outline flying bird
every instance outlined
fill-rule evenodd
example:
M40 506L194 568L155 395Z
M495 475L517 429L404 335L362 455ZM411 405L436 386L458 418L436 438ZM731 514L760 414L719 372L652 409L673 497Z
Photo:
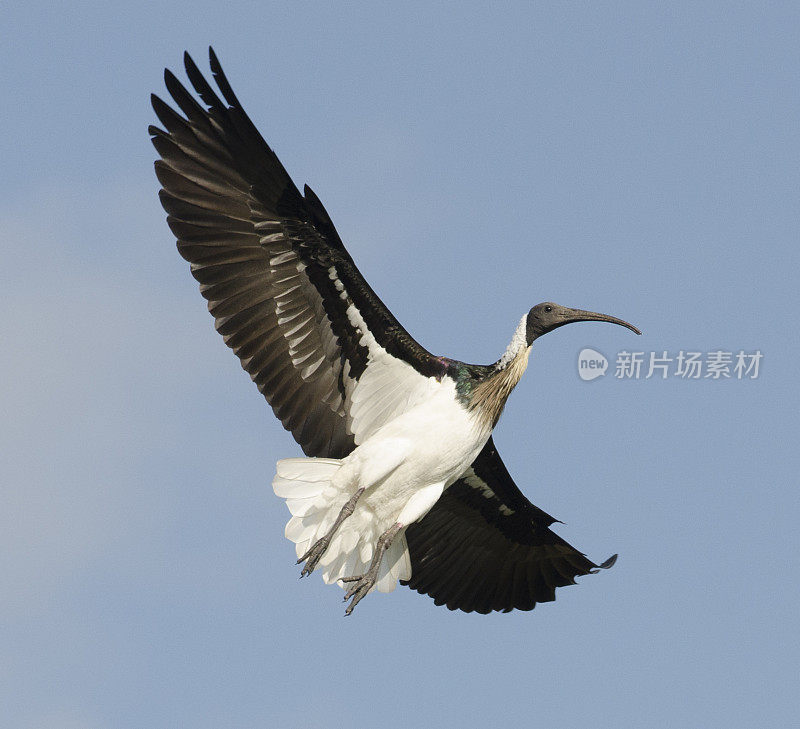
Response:
M526 369L533 342L562 325L584 321L610 322L640 332L622 319L547 302L535 305L522 317L504 354L491 365L474 365L429 353L405 330L362 277L318 197L306 185L302 194L244 111L225 76L213 49L209 49L210 66L218 91L209 84L187 52L184 69L199 100L166 69L165 84L179 112L153 94L151 102L163 128L148 128L160 159L155 162L161 201L181 255L189 261L219 332L307 457L278 460L273 487L292 512L284 533L294 543L302 576L319 569L325 582L344 586L347 615L370 591L392 592L398 581L452 609L480 612L526 610L555 598L555 588L575 583L573 578L612 566L616 555L597 566L549 528L557 520L529 502L511 478L493 443L492 432L512 391Z

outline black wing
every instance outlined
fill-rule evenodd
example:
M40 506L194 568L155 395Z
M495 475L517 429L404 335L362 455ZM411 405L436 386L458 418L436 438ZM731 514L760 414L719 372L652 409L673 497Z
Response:
M320 201L307 186L302 196L278 159L247 116L233 92L211 48L210 65L224 102L207 82L187 53L184 58L187 75L205 107L167 70L165 74L166 87L183 116L154 95L151 103L164 128L149 127L152 141L161 158L154 166L163 188L159 194L182 256L189 261L220 332L280 419L308 455L342 457L404 404L384 398L385 412L361 413L362 433L354 423L349 403L365 371L372 366L380 383L391 370L412 390L417 378L441 376L443 365L409 336L360 275Z
M406 537L411 559L412 578L403 584L434 598L435 604L470 612L488 613L492 611L532 610L536 603L555 600L555 588L575 583L574 578L613 565L616 555L600 565L595 564L548 528L556 519L530 503L514 483L490 438L486 445L467 472L448 488L428 514L419 522L408 527Z

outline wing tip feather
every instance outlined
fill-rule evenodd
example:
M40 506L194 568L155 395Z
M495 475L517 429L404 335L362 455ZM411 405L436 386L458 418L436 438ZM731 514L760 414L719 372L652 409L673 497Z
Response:
M614 566L618 559L619 555L615 553L603 562L598 565L597 569L608 569Z

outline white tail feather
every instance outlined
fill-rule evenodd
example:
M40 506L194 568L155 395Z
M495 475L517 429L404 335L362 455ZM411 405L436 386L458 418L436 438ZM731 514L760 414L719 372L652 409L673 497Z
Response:
M278 461L273 486L276 495L285 499L292 516L285 527L285 536L296 545L296 552L298 559L319 539L329 531L344 505L353 494L345 488L337 488L332 482L341 465L341 460L325 458L291 458ZM358 502L353 514L342 523L318 565L325 583L330 584L342 578L365 573L369 567L377 540L381 532L370 509ZM374 589L384 592L390 592L395 589L398 579L409 579L411 575L410 559L404 534L400 532L384 555Z

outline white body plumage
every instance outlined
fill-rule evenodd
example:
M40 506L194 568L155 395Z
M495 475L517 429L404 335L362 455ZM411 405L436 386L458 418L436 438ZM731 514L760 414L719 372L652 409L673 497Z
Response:
M366 488L355 507L354 513L339 528L320 563L323 579L328 583L365 571L372 558L377 538L396 522L404 527L422 518L436 502L446 488L464 473L484 446L491 432L490 424L458 402L453 379L445 378L440 382L429 377L428 395L424 400L379 428L344 459L293 458L279 461L273 485L276 494L285 498L293 515L286 527L286 536L295 543L298 557L329 530L342 507L359 488ZM393 590L398 579L410 579L410 560L402 531L394 540L383 560L375 587L384 593Z

